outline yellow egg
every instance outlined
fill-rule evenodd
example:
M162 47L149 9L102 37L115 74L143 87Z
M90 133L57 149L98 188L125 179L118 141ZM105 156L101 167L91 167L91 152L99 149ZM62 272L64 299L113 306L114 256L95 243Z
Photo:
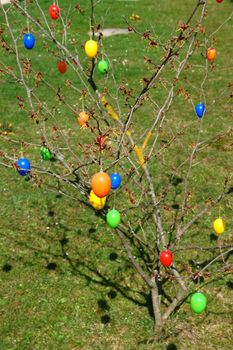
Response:
M98 46L96 41L92 40L88 40L85 44L85 47L84 47L86 55L90 58L94 58L97 54L98 50Z
M94 209L99 210L100 210L105 206L106 200L107 197L99 198L98 195L97 197L93 191L90 192L89 201L90 203Z
M213 226L215 233L219 235L223 233L224 232L226 227L225 223L223 219L219 217L220 218L218 218L213 222Z

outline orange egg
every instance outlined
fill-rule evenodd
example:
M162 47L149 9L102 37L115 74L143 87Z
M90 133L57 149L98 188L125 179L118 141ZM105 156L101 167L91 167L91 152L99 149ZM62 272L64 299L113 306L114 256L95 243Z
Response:
M206 53L207 58L209 61L213 61L215 58L217 54L217 52L215 48L208 48L207 51L207 55Z
M87 126L87 122L89 121L90 117L85 111L81 111L83 112L80 112L78 118L77 117L77 122L82 128L86 128Z
M111 187L111 180L108 174L104 172L98 172L100 173L96 173L92 178L92 189L96 196L100 198L102 198L108 195L110 191Z

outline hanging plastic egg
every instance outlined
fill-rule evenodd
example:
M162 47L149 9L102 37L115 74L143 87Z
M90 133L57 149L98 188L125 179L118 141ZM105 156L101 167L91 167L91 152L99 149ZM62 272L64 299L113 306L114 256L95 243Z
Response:
M98 49L98 45L96 41L92 40L88 40L85 44L85 47L84 47L86 55L90 58L92 59L93 58L97 55Z
M223 0L216 0L217 3L219 3L223 2Z
M49 150L49 149L43 146L41 146L40 151L40 155L43 160L51 160L52 156L52 154Z
M199 314L205 310L207 304L207 300L204 294L200 292L196 292L198 293L194 293L191 298L191 307L192 311L198 314Z
M52 4L49 8L49 12L51 19L56 20L59 18L60 14L60 9L58 5L56 4Z
M121 177L118 173L114 173L110 175L111 183L111 188L115 190L116 189L120 186L121 182Z
M97 210L100 210L104 208L106 201L106 197L102 197L102 198L97 197L93 191L93 189L90 193L89 197L89 201L92 207Z
M168 267L171 265L173 260L172 253L170 250L163 250L160 254L160 261L163 266Z
M89 114L84 111L82 111L81 113L80 111L78 118L77 117L77 122L80 126L82 128L86 128L87 126L87 124L90 118Z
M199 118L201 119L203 116L205 111L205 107L203 103L198 103L200 104L197 104L195 108L196 114L198 117Z
M224 221L221 217L217 218L213 223L213 227L216 234L220 235L225 231L226 227L226 225Z
M25 176L29 173L31 168L30 163L30 161L26 158L19 158L17 162L16 163L17 170L18 172L21 176Z
M63 74L67 71L67 63L64 61L60 61L57 66L60 73Z
M217 54L217 52L215 48L208 48L207 51L206 56L209 61L213 61L215 58Z
M103 74L107 73L109 69L109 65L107 61L103 59L104 60L100 60L98 63L98 68L99 72Z
M113 209L111 210L107 213L106 220L108 225L112 228L117 228L121 221L121 216L118 210Z
M96 173L92 178L92 189L96 196L100 198L102 198L108 195L110 191L111 187L111 180L108 174L104 172L98 172L100 173Z
M33 48L35 44L35 38L33 34L28 33L24 35L24 37L23 42L26 49L30 49L29 50Z

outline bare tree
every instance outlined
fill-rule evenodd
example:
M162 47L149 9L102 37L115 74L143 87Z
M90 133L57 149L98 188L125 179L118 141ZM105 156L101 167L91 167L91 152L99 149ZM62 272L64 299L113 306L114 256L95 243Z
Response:
M58 21L53 21L38 1L22 1L12 0L10 5L1 8L1 47L0 72L2 81L20 86L21 95L17 95L18 105L25 115L29 116L31 128L39 131L34 140L26 140L1 132L1 165L21 171L17 161L20 157L30 158L31 164L30 173L31 181L79 201L81 205L89 205L90 211L95 209L89 203L92 176L97 172L121 173L122 183L117 191L112 190L108 198L108 205L121 211L121 223L114 229L130 261L151 295L156 328L161 329L168 318L194 290L201 287L201 278L212 278L214 273L223 273L232 269L228 259L233 249L232 241L204 247L197 244L188 244L186 239L197 222L233 192L232 177L227 168L225 177L214 197L207 189L205 193L198 193L193 173L205 158L205 154L211 145L232 135L232 126L227 126L219 132L205 133L205 116L215 105L206 98L206 84L209 72L216 68L211 58L206 57L207 48L213 46L215 34L232 18L233 13L211 34L207 36L203 24L207 15L207 0L197 0L186 20L178 23L176 30L164 41L149 30L140 31L136 22L123 18L130 34L151 48L144 60L146 77L142 75L139 86L130 86L127 81L119 82L114 71L114 66L104 49L103 25L95 22L95 9L100 3L90 0L90 39L97 43L100 52L89 59L84 56L82 44L74 48L68 43L69 31L74 15L87 16L81 5L70 5L65 13L58 7L53 14ZM43 43L44 60L56 59L60 61L60 71L72 70L75 78L58 85L36 67L26 49L22 47L22 35L32 33L36 33L36 46L39 40ZM60 114L65 112L79 118L81 139L86 141L77 143L69 130L61 126ZM173 126L172 115L180 113L174 107L179 96L187 108L192 105L193 122ZM181 257L184 250L208 252L208 259L192 267L188 262L176 262L176 257ZM31 148L46 153L54 158L55 162L38 162ZM101 56L109 65L99 68L105 75L98 86L97 70ZM206 108L198 119L195 115L195 103L200 98ZM201 69L201 79L199 87L192 80L191 69ZM13 22L16 15L26 19L27 24L25 28L18 29ZM174 254L167 266L163 262L161 255L165 250ZM165 285L171 285L169 298L163 301ZM103 207L100 211L104 221L108 211ZM153 55L155 51L161 56L154 61ZM198 60L190 62L198 52ZM46 101L43 96L44 90L48 92ZM131 53L129 48L128 61Z

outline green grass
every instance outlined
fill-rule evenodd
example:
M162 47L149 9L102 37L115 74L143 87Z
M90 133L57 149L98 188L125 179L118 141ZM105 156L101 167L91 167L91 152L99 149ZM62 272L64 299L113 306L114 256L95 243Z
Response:
M187 299L169 322L163 338L159 342L153 339L153 321L148 310L148 293L129 263L125 253L113 231L106 228L104 221L89 208L47 189L46 184L38 188L33 182L18 176L14 169L1 169L0 185L1 201L0 270L0 350L28 350L60 349L64 350L93 349L149 349L167 350L184 349L230 349L232 342L232 276L230 272L216 274L215 280L206 278L206 284L203 288L208 298L208 311L199 316L192 314ZM166 219L164 225L168 228L175 211L167 212L165 207L180 203L182 184L171 185L171 175L183 178L188 166L178 168L189 154L199 125L190 102L182 96L176 96L159 139L161 147L182 127L185 133L159 157L155 154L151 166L158 191L170 188L162 212ZM135 2L103 1L96 7L96 22L101 23L104 15L104 27L126 27L124 19L135 13L141 18L137 25L139 31L151 30L154 36L165 42L171 33L175 34L179 20L185 21L195 1L158 1L147 0ZM218 54L215 70L210 70L205 89L208 111L203 121L203 139L217 132L224 132L232 123L230 94L232 45L232 23L228 22L216 35ZM147 42L134 35L116 36L103 39L104 51L112 61L117 83L131 87L135 96L142 87L141 77L149 77L152 71L144 63L143 56L150 56L157 64L162 59L162 52L160 48L148 46ZM189 203L195 211L206 198L217 194L221 187L225 176L232 172L232 134L206 147L197 157L198 166L194 167L191 183L192 196ZM37 127L17 105L16 95L26 97L23 88L7 82L0 75L1 104L0 121L13 122L16 139L35 143L36 147L26 148L1 142L1 150L6 150L17 157L22 149L34 164L59 170L59 164L43 163L39 157L40 136L37 132ZM81 131L76 123L76 114L57 101L54 91L43 85L37 91L42 100L47 100L50 108L55 105L61 109L55 120L48 119L48 138L54 136L51 128L56 123L62 130L73 152L79 157L83 158L83 150L92 151L94 136L89 130ZM42 48L45 42L59 55L53 45L44 38L40 41L38 32L35 49L30 52L34 72L40 71L49 83L55 88L59 85L69 104L80 107L79 94L64 85L66 79L70 79L77 88L82 88L79 77L75 76L70 65L65 76L60 76L56 70L57 58L50 55ZM200 85L204 76L204 60L200 55L206 51L203 45L192 57L190 68L182 74L182 78L176 89L183 87L189 92L194 103L200 102ZM183 245L214 245L218 243L212 233L212 221L218 214L218 207L197 222L184 240ZM81 61L87 70L89 63L81 48L88 36L88 19L75 12L71 15L72 23L68 38L68 47L74 53L78 50ZM226 0L221 4L209 1L209 15L204 23L207 37L229 14L232 9L232 2ZM151 107L147 103L136 113L133 127L135 138L141 142L141 129L150 125L152 118ZM133 214L127 212L128 198L122 190L116 197L116 204L121 208L123 220L130 218L133 223L145 216L140 206ZM212 257L210 253L195 251L175 253L178 266L183 267L186 261L199 262ZM223 214L227 221L227 230L221 241L225 244L232 244L232 199L222 203ZM12 14L12 26L19 35L18 42L22 57L27 58L30 54L23 49L20 32L26 27L25 20ZM107 87L114 94L111 77L105 79L94 72L100 91ZM160 86L153 91L154 98L160 104L167 90ZM1 60L15 67L13 55L8 55L1 49ZM162 76L168 87L172 73L166 69ZM129 185L137 199L139 194L132 180ZM88 12L88 2L80 1L81 6ZM69 152L63 152L74 163L75 159ZM61 1L62 10L67 10L67 2ZM49 5L44 0L39 2L44 9ZM122 119L127 111L127 107L122 106ZM59 139L56 144L64 146L64 140ZM148 231L152 223L149 218L147 225ZM68 193L74 197L75 193L71 189ZM87 99L86 105L91 108L91 103ZM112 206L112 196L107 205ZM32 26L32 31L37 33L36 27ZM4 37L10 40L6 30ZM77 2L70 0L72 7ZM111 127L115 129L115 124L110 122ZM121 62L126 59L125 65Z

